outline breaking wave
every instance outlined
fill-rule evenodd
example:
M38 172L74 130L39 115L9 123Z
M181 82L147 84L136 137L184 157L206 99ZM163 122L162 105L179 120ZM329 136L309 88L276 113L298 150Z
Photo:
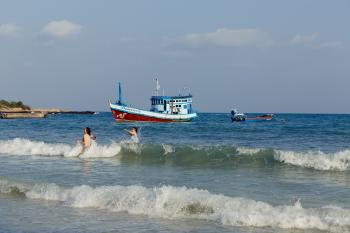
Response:
M350 170L350 150L345 150L330 154L325 153L321 151L298 152L292 151L276 151L274 156L276 160L285 163L297 166L308 168L312 168L317 170L332 171L345 171Z
M81 154L82 148L81 144L71 145L60 143L48 143L40 141L34 141L20 138L16 138L11 140L0 141L0 154L13 155L28 155L41 156L39 155L48 156L54 156L75 157L79 156L83 158L100 157L112 157L118 154L121 150L121 146L116 143L113 143L109 145L101 145L94 143L92 145L87 151Z
M139 185L125 186L103 186L93 187L85 185L70 187L63 187L53 183L49 184L34 184L15 182L0 177L0 192L12 195L21 195L26 198L53 201L57 201L74 208L94 208L117 212L126 212L132 215L144 215L152 217L171 219L200 219L231 226L268 227L290 229L314 229L325 230L335 232L342 232L350 230L350 210L337 207L303 208L299 201L292 205L283 205L275 206L264 202L238 197L231 197L219 194L213 194L208 191L194 188L167 186L167 185L149 188Z
M115 142L105 145L93 143L90 149L80 155L82 149L80 144L72 145L61 143L48 143L40 141L34 141L26 139L16 138L16 139L0 141L0 154L11 155L60 156L68 157L93 158L102 158L118 156L121 161L128 163L151 164L164 164L178 166L192 166L230 168L237 166L253 166L257 167L272 166L279 166L282 164L325 171L350 171L350 150L345 150L332 153L325 153L321 151L314 151L302 152L281 150L228 146L222 145L189 145L147 144L134 143L129 141Z

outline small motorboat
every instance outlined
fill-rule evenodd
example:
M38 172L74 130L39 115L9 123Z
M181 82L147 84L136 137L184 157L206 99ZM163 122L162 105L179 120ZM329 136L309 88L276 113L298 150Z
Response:
M231 118L232 122L238 122L253 121L257 122L258 121L269 121L273 119L274 115L272 114L265 114L251 117L247 117L244 113L240 113L235 109L234 108L231 112Z
M241 122L246 120L246 115L243 113L237 113L239 112L235 109L234 108L231 112L231 120L234 122Z

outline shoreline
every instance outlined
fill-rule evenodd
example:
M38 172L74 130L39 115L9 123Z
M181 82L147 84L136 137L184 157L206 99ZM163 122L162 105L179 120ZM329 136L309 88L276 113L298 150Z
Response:
M11 119L32 118L44 118L48 116L48 115L65 114L87 115L92 115L97 113L94 111L78 111L64 110L53 108L27 109L29 110L18 108L0 108L0 119Z

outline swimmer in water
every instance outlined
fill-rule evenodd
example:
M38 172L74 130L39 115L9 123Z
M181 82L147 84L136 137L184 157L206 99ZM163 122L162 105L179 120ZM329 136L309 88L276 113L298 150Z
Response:
M130 131L126 129L124 129L130 136L133 142L139 142L138 133L138 129L137 127L133 127Z
M80 154L83 154L86 150L90 148L92 143L92 140L96 140L96 135L95 137L92 133L91 135L91 129L88 127L87 126L84 130L84 134L82 139L83 140L79 141L83 147L83 148Z

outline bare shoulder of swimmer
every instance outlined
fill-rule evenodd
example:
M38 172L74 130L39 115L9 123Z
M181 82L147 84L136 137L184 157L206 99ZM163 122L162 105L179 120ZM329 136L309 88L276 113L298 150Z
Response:
M84 134L84 146L90 146L91 144L91 138L88 134Z

